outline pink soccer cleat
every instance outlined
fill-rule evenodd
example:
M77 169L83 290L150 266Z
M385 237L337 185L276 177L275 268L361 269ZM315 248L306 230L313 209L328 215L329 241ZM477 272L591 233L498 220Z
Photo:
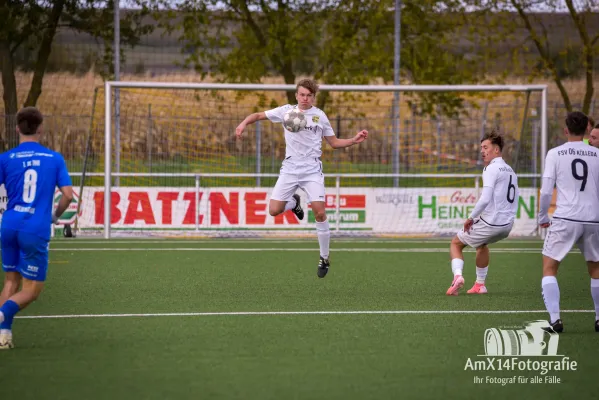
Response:
M458 295L458 291L464 286L464 279L462 275L455 275L452 283L449 289L448 289L446 293L447 295L456 296Z
M487 289L484 283L480 283L476 282L471 289L466 292L469 294L485 294L487 293Z

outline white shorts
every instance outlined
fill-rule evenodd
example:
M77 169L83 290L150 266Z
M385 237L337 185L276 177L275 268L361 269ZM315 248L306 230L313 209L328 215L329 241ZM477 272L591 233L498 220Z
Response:
M544 243L542 254L557 261L562 261L573 247L576 243L582 253L586 261L599 262L599 225L593 224L585 224L558 219L554 218L548 230Z
M468 234L463 229L457 233L458 239L463 243L473 248L477 248L486 245L494 243L507 238L513 227L513 223L501 226L489 225L485 223L480 219L476 219Z
M325 194L324 175L320 172L315 173L305 174L281 174L278 179L272 192L271 200L285 201L289 201L295 193L298 188L300 188L306 193L309 203L317 201L325 202Z

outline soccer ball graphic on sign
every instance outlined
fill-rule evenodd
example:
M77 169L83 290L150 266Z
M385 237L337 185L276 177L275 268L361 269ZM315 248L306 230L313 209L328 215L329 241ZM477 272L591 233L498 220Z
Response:
M296 133L305 128L307 124L307 121L305 116L298 108L294 108L284 114L283 120L283 124L286 129L291 132Z

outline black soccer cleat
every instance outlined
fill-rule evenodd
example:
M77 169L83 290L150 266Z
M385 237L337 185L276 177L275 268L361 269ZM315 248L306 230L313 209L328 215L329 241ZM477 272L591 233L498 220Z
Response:
M549 322L551 328L546 328L547 332L550 329L557 333L562 333L563 331L563 323L561 319L559 319L554 322L553 323Z
M599 321L598 319L595 323L595 332L599 332Z
M298 194L294 194L293 197L296 201L296 205L291 211L297 216L299 220L303 220L304 216L304 212L301 206L300 201L300 197Z
M319 263L318 265L317 274L319 278L323 278L327 275L330 265L330 263L328 259L324 259L323 257L320 257Z

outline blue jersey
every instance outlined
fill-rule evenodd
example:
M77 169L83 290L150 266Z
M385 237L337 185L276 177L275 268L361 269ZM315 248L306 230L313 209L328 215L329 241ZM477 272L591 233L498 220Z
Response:
M34 234L49 241L51 229L54 195L56 187L72 186L64 158L58 153L50 150L38 143L32 142L26 142L0 155L0 184L5 184L8 200L7 208L2 217L2 229L6 228Z

